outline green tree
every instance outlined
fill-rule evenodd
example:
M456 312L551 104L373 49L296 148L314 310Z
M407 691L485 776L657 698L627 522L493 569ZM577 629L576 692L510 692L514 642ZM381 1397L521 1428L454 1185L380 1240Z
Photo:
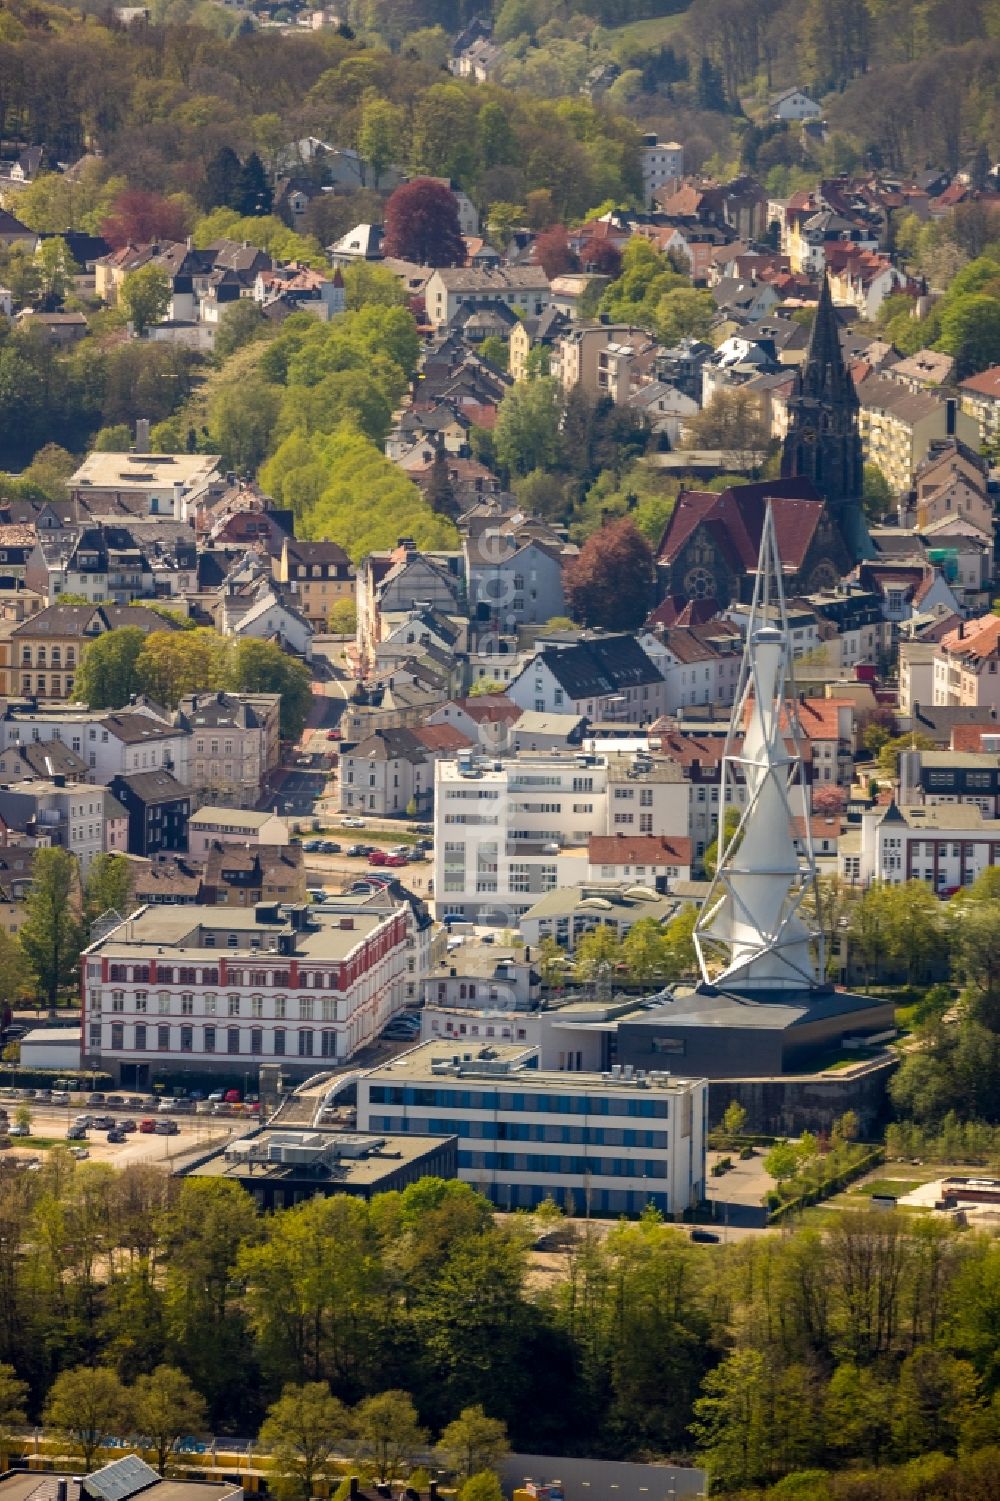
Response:
M100 428L94 439L93 445L94 451L127 453L131 443L131 430L126 422Z
M53 303L60 303L64 297L76 267L65 240L60 237L52 237L42 241L36 251L35 258L39 276L39 289L44 298Z
M268 325L258 304L251 298L240 298L226 307L217 324L213 345L213 353L217 362L223 362L240 349L251 343L268 332Z
M458 1493L459 1501L502 1501L503 1493L498 1477L493 1471L485 1470L470 1476L465 1482Z
M928 750L934 748L934 742L927 736L919 732L909 732L885 741L878 753L878 764L881 775L888 779L894 779L898 774L898 758L902 752L912 750Z
M548 935L543 937L539 946L538 967L543 984L550 989L564 983L566 969L566 956L565 951L553 936Z
M487 1416L481 1404L463 1408L458 1418L448 1424L443 1431L438 1446L438 1451L450 1471L465 1480L486 1470L495 1468L508 1452L509 1446L506 1425L501 1421Z
M694 1403L695 1420L693 1431L699 1446L699 1459L709 1469L714 1483L730 1488L752 1484L770 1475L773 1462L767 1395L768 1383L765 1357L759 1350L739 1349L726 1357L703 1381L701 1396Z
M497 461L510 475L525 475L537 468L550 468L558 464L561 449L560 428L562 402L559 384L552 377L542 377L532 381L519 383L509 388L498 408L494 437Z
M329 614L328 623L330 631L335 634L355 635L357 627L357 608L353 599L346 597L335 601L331 607Z
M640 982L647 981L662 973L664 965L665 929L655 918L644 918L633 924L626 934L621 945L621 956L628 970L630 978Z
M122 282L119 294L120 305L127 318L131 321L137 335L142 336L150 326L162 320L169 306L172 294L169 280L161 267L151 262L125 275Z
M128 1409L128 1394L115 1372L102 1365L67 1369L55 1377L46 1399L43 1416L45 1426L61 1435L81 1457L83 1471L88 1474L93 1470L95 1456L126 1420Z
M776 1142L763 1159L763 1166L768 1175L779 1183L795 1176L800 1166L800 1157L795 1147L787 1142Z
M487 677L477 679L471 686L469 692L469 697L481 697L490 695L503 694L505 690L505 686L500 680Z
M972 1365L938 1348L923 1347L913 1351L903 1362L900 1368L893 1412L893 1438L898 1451L905 1457L936 1451L955 1452L962 1428L972 1415L979 1402L979 1383Z
M1000 298L984 293L954 296L954 284L940 316L941 331L935 347L955 358L955 377L961 380L996 363L1000 346Z
M370 169L370 186L377 188L386 169L394 160L401 160L405 117L400 109L373 91L364 98L358 132L358 150Z
M862 1458L870 1463L878 1463L887 1448L890 1434L891 1410L891 1388L875 1373L848 1362L837 1366L831 1378L824 1403L828 1446L836 1452L852 1458Z
M664 974L672 981L698 974L698 961L693 939L695 925L698 917L697 909L690 903L684 905L681 910L667 925L664 942Z
M742 1134L746 1123L747 1115L746 1109L736 1100L732 1100L727 1106L722 1119L722 1128L726 1135L733 1138L738 1137Z
M181 699L188 694L221 688L227 684L231 643L209 628L198 628L191 631L154 631L145 637L135 664L136 676L141 690L160 704L175 710Z
M14 1429L26 1422L25 1403L28 1393L28 1384L18 1378L14 1367L8 1364L0 1364L0 1453L8 1455L8 1446Z
M574 954L576 979L583 983L593 982L605 972L606 967L612 968L621 961L622 953L621 942L615 930L607 924L599 923L590 931L582 935L577 941Z
M187 1376L175 1367L159 1365L149 1374L140 1375L133 1386L130 1399L131 1417L139 1432L148 1437L155 1452L157 1473L164 1476L170 1454L178 1441L187 1435L196 1435L203 1430L206 1420L205 1403Z
M96 856L91 863L84 886L83 903L84 927L87 932L94 921L109 910L116 911L125 917L131 909L130 901L131 869L129 862L123 855L115 853L103 853Z
M720 389L703 409L685 422L683 446L696 449L719 450L736 454L744 464L751 462L754 455L766 452L770 442L770 431L761 411L760 404L753 392L738 388L732 390Z
M326 1474L329 1465L349 1431L349 1415L343 1404L331 1394L326 1382L314 1382L299 1386L287 1384L280 1398L269 1407L258 1437L259 1447L269 1454L274 1478L272 1483L282 1501L313 1501L318 1483Z
M864 467L863 500L866 514L871 520L878 521L891 509L894 499L892 490L882 470L873 463L866 463Z
M313 704L312 679L307 667L281 650L275 643L247 638L238 643L232 656L228 677L229 687L239 693L279 693L281 697L281 732L284 738L297 739L301 734Z
M39 992L46 998L50 1014L54 1016L59 990L69 985L76 971L82 944L81 928L78 916L79 874L76 859L65 849L54 846L36 849L33 857L31 886L25 905L25 919L20 928L19 943L34 975Z
M398 1475L407 1471L427 1441L427 1432L420 1425L416 1409L410 1394L399 1390L388 1390L361 1400L352 1415L353 1427L360 1446L360 1452L373 1460L379 1481L392 1483Z

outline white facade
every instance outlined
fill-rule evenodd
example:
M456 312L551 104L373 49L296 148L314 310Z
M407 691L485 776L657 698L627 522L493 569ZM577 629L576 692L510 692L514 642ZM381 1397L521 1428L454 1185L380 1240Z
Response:
M87 763L89 781L108 785L117 775L125 776L144 771L167 769L183 784L188 785L188 732L161 721L144 707L112 712L70 708L23 712L12 709L0 722L0 749L54 738L80 756Z
M798 121L818 119L823 115L820 105L798 89L791 89L774 101L773 114L775 119L786 121Z
M435 1131L458 1135L458 1176L488 1196L497 1207L531 1209L548 1196L579 1214L638 1215L650 1203L666 1216L677 1216L704 1196L708 1086L704 1079L686 1079L663 1073L633 1074L632 1069L598 1073L537 1069L538 1048L507 1044L461 1052L451 1043L431 1042L369 1072L358 1083L358 1129L396 1134Z
M233 1074L257 1068L261 1062L279 1060L288 1071L309 1073L323 1068L323 1060L344 1060L371 1041L403 1003L407 972L407 920L405 910L365 912L259 904L255 910L148 906L90 947L82 959L83 1062L110 1070L123 1084L146 1085L157 1070Z
M842 878L853 883L887 882L896 885L915 878L925 882L940 895L971 884L982 872L1000 863L1000 819L985 818L980 808L970 803L880 808L863 813L860 837L842 839L838 864Z
M640 149L644 196L647 207L651 205L654 193L672 179L682 177L684 169L684 157L683 146L677 142L659 143L656 134L646 134Z
M207 853L214 843L246 845L284 845L288 840L288 827L285 820L271 813L225 807L204 806L188 822L189 852L198 857Z

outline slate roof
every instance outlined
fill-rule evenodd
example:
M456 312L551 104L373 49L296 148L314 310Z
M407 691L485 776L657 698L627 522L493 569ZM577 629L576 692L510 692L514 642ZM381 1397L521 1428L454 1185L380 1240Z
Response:
M662 675L632 636L620 635L581 641L569 647L543 649L525 669L523 673L534 673L536 663L540 661L547 667L571 700L580 700L603 696L626 688L662 681Z

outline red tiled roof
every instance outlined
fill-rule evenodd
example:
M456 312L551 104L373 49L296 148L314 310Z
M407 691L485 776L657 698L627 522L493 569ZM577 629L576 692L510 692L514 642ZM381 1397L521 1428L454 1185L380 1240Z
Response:
M1000 399L1000 366L994 366L968 378L960 383L961 389L978 394Z
M683 596L668 596L651 612L646 622L647 627L659 627L668 628L679 625L686 626L705 624L714 618L717 612L717 602L710 599L694 599L688 600Z
M650 866L669 865L689 866L692 858L692 840L684 836L631 835L618 834L609 836L591 836L587 845L590 864L614 865L621 864Z
M813 486L806 479L786 478L728 488L723 492L681 491L658 547L657 561L668 564L674 562L697 527L704 523L712 532L713 538L734 568L750 573L756 568L767 501L771 500L779 554L784 568L794 572L802 566L822 515L822 503Z
M448 724L424 725L413 730L414 737L428 749L434 751L455 751L469 748L474 743L455 726Z
M995 657L1000 649L1000 617L991 614L966 623L944 637L940 643L944 651L971 659L981 660Z
M999 732L997 724L957 724L952 726L950 744L950 750L957 752L982 752L982 736L987 735L995 735Z
M809 823L811 837L814 842L839 837L841 830L841 821L839 817L827 815L814 815L810 816ZM796 837L804 837L806 822L805 818L801 816L794 816L793 821L793 829Z
M459 698L453 701L477 722L499 722L505 720L513 724L522 714L521 708L505 695L495 694L485 694L480 696Z

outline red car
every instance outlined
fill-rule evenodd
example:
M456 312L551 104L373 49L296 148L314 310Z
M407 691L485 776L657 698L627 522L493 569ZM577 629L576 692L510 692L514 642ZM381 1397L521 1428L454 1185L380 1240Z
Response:
M390 854L385 856L384 865L391 867L399 867L406 866L408 862L405 856L397 854Z
M231 1104L239 1103L241 1100L241 1092L237 1089L231 1089L226 1091L223 1097L224 1103Z
M385 851L377 849L371 852L368 857L368 863L372 866L384 866L392 862L393 857L387 855Z
M144 1118L140 1120L138 1127L139 1132L145 1134L151 1134L155 1132L156 1128L156 1120L152 1118Z

